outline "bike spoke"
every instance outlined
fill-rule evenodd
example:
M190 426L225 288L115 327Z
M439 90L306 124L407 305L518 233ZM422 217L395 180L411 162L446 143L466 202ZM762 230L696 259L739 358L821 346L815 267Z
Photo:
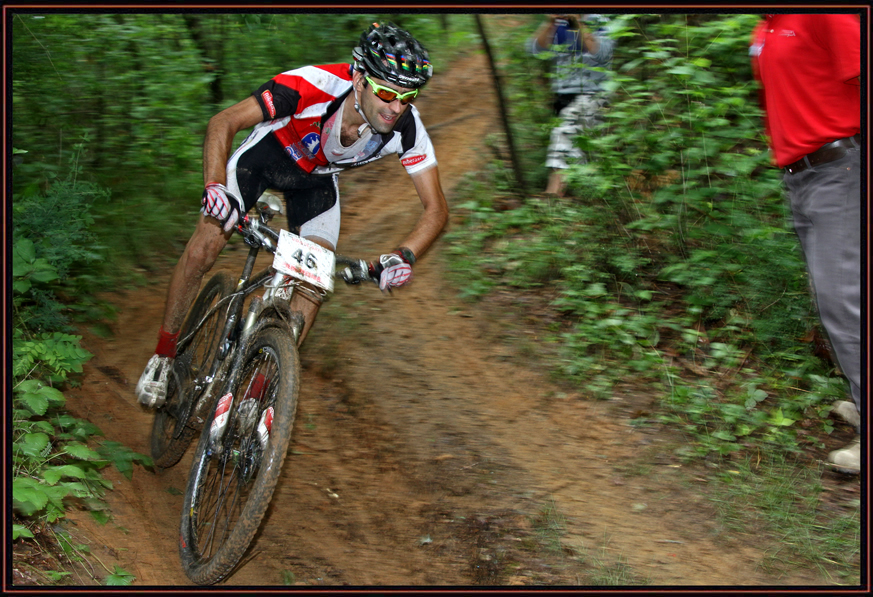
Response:
M228 418L220 436L210 437L210 420L206 421L192 468L193 477L189 486L183 518L181 546L186 573L197 583L216 583L237 564L247 548L267 508L287 450L296 406L296 385L299 378L299 361L287 338L278 329L268 328L261 331L246 348L239 373L227 389L233 396ZM261 467L266 453L273 466ZM213 406L212 421L217 409Z
M224 442L221 455L212 455L203 483L197 488L202 498L193 519L198 539L198 552L202 558L209 558L221 547L239 518L258 470L262 451L257 425L265 410L274 405L279 376L275 355L266 350L250 363L240 388L240 395L257 399L258 403L252 422L247 423L246 429L239 428L242 422L238 412L228 424L227 431L230 435ZM235 403L232 408L238 409L239 405Z
M230 283L226 276L219 273L210 280L198 296L187 319L181 335L186 338L180 345L168 391L166 404L156 412L151 436L151 452L156 464L162 467L173 466L180 460L195 434L196 425L191 425L193 408L206 388L205 377L211 370L218 348L218 338L227 316L226 309L216 308L230 290Z
M202 557L207 558L217 551L223 543L227 535L233 529L234 513L238 518L239 512L234 512L239 501L240 485L235 481L239 479L239 467L233 463L228 472L228 465L231 455L215 458L213 463L216 469L210 470L204 485L200 490L207 500L202 503L200 512L195 514L195 525L198 537L199 553ZM234 488L238 489L233 494L228 508L228 493ZM220 533L221 537L216 541L216 533ZM202 533L206 533L204 537L199 537Z

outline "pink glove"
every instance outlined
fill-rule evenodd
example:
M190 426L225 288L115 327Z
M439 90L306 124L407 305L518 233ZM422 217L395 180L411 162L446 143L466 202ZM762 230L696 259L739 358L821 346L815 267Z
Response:
M408 283L412 280L413 275L411 266L415 262L415 258L412 252L406 248L401 248L387 254L380 255L379 262L382 268L380 276L380 288L383 292L388 289L402 286Z
M229 192L225 186L219 183L210 182L206 186L202 198L202 206L201 211L204 215L213 217L219 221L226 232L232 229L245 209L241 201Z

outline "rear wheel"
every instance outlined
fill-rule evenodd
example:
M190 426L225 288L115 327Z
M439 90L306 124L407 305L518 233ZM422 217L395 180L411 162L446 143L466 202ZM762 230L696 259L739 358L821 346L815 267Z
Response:
M194 336L181 347L176 357L169 383L167 402L156 411L151 434L151 455L157 467L166 468L173 466L181 459L196 434L196 429L186 424L190 414L190 405L197 401L210 382L205 378L209 373L219 345L219 337L223 329L226 317L226 308L219 308L210 313L211 309L232 291L232 284L225 272L219 272L208 281L194 302L179 336L183 342L194 329ZM208 313L208 318L197 327Z
M270 327L257 332L245 345L239 378L227 395L229 403L224 405L225 399L218 400L201 434L190 473L183 506L180 539L180 555L184 571L194 583L204 585L216 583L231 573L247 550L269 505L289 445L296 408L300 368L298 356L291 337L283 329ZM222 421L221 412L226 412L222 431L218 438L211 438L210 427L214 421Z

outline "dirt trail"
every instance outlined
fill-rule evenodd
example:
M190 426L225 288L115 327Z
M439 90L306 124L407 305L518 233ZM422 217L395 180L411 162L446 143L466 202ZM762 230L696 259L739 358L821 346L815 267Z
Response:
M769 576L757 566L765 556L753 537L729 536L717 529L710 506L694 491L693 480L663 447L673 441L629 426L633 397L616 395L612 401L591 402L552 384L544 372L528 364L516 345L499 340L489 314L461 303L443 278L443 239L416 266L414 284L386 297L373 288L341 287L327 303L302 353L304 375L292 448L266 520L245 563L227 583L234 585L362 585L589 584L594 561L610 565L622 561L635 577L652 585L747 585L820 584L813 572L795 571L784 577ZM180 465L156 474L137 468L130 483L115 475L116 490L108 496L114 520L101 528L82 513L74 514L75 531L107 565L115 562L136 576L136 585L187 585L177 553L179 515L191 451ZM120 309L112 340L86 336L86 347L96 355L69 403L75 415L94 421L110 439L147 454L152 415L137 405L132 389L155 343L168 275L161 274L149 286L112 297ZM417 105L434 139L444 188L451 205L460 177L483 166L489 156L482 139L500 126L483 56L478 53L450 72L439 73ZM394 247L419 216L421 203L398 161L385 160L341 176L344 220L339 252L369 257ZM563 514L567 531L561 550L537 550L535 519L546 507ZM236 272L244 251L230 249L216 267ZM646 474L622 474L640 461L645 454Z

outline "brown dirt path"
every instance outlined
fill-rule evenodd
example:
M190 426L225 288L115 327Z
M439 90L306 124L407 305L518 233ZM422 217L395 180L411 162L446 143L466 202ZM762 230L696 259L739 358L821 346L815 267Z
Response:
M770 576L758 566L765 554L754 537L732 535L717 527L711 507L695 488L694 476L671 457L672 440L630 426L629 396L594 403L553 384L519 348L537 340L530 335L511 343L489 312L461 303L443 277L443 239L416 266L414 284L386 297L373 288L340 287L326 304L302 353L304 375L292 448L267 518L244 565L226 583L232 585L458 585L495 584L586 585L598 566L625 566L637 580L654 585L821 585L813 570ZM82 513L73 514L74 532L109 568L115 562L136 576L136 585L190 585L179 564L177 549L179 514L191 453L177 467L154 474L137 467L130 483L115 474L116 489L108 496L114 520L101 528ZM164 272L149 286L112 297L121 310L110 341L86 335L85 346L94 353L81 387L70 393L72 414L94 421L110 439L147 454L152 415L137 405L132 389L154 346L168 277ZM444 188L451 204L461 176L483 166L489 155L481 140L500 125L483 55L469 56L465 68L439 73L418 104L435 142ZM341 176L344 222L339 252L372 258L397 244L421 213L417 195L398 162L384 161ZM552 539L534 521L548 507L563 515L566 534L555 551L538 547ZM244 253L230 248L216 267L235 271ZM626 473L643 462L645 474ZM519 303L517 317L522 320L525 306Z

